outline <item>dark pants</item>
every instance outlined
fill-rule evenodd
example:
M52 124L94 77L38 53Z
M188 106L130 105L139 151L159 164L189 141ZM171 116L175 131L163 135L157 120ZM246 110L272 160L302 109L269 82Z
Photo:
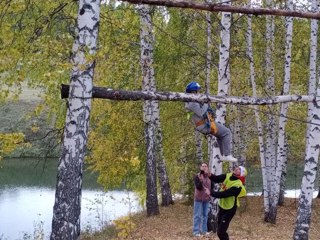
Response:
M229 236L227 232L229 225L236 212L237 208L236 204L234 207L228 210L222 209L219 205L218 221L218 225L217 234L220 240L229 240Z

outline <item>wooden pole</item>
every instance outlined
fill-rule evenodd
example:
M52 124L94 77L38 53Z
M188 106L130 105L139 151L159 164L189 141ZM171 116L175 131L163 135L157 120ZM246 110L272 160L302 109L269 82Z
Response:
M160 92L138 91L114 90L109 88L97 87L93 87L92 98L96 98L116 100L125 100L129 101L148 100L172 101L191 102L189 101L199 102L213 102L227 104L250 105L268 105L281 103L286 102L310 102L315 101L315 97L311 95L312 96L302 95L293 95L275 96L268 98L243 97L227 96L215 96L203 94L191 94L176 92ZM61 84L61 98L68 98L70 89L69 85ZM78 98L84 98L84 97L73 94L73 97Z
M134 4L147 4L151 5L171 7L182 8L194 9L203 10L214 12L226 12L237 13L257 15L271 15L280 16L293 17L313 19L320 19L320 13L307 12L299 11L286 10L276 9L256 8L252 8L233 6L224 5L215 3L200 3L188 1L184 1L162 0L122 0L120 1L128 2Z

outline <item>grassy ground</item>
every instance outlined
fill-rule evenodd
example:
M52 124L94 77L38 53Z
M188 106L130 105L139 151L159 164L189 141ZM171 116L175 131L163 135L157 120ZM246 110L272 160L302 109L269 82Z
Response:
M263 221L264 213L262 197L247 197L242 205L238 210L229 228L230 240L258 240L262 239L273 240L286 240L292 239L295 223L298 199L286 198L284 206L278 208L277 225L266 223ZM134 216L133 219L136 225L135 229L131 232L127 239L163 240L168 239L207 239L218 240L217 234L212 233L208 236L204 237L196 238L192 236L192 206L177 201L174 205L160 208L161 215L147 218L144 212ZM315 199L313 203L312 223L309 232L309 240L316 240L320 239L320 199ZM118 239L122 239L115 236L115 232L109 229L104 232L96 234L92 236L83 236L82 239L87 240Z

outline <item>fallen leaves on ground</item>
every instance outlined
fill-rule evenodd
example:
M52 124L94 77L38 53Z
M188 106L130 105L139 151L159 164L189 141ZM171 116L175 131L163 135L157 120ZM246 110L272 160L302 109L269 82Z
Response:
M277 220L277 224L272 224L264 222L264 215L263 198L248 196L242 202L242 206L237 211L236 215L230 225L228 232L231 240L287 240L292 239L295 225L297 208L298 204L298 199L286 198L284 206L278 207ZM135 229L131 232L127 239L153 240L168 240L172 239L176 240L193 239L205 239L218 240L217 234L212 233L208 236L202 236L197 238L192 236L192 218L193 206L178 200L174 205L160 208L160 215L150 217L146 217L145 213L140 213L134 216L134 221L136 225ZM320 199L314 199L313 204L312 220L309 232L309 240L316 240L320 239L319 231L320 227ZM95 235L94 240L111 238L101 235ZM121 239L114 236L112 239Z

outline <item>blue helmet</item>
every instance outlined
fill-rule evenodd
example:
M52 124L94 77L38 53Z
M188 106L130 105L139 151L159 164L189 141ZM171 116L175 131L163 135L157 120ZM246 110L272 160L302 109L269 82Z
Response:
M197 91L201 89L201 87L199 83L197 82L190 82L186 87L186 93L191 93L193 91Z

